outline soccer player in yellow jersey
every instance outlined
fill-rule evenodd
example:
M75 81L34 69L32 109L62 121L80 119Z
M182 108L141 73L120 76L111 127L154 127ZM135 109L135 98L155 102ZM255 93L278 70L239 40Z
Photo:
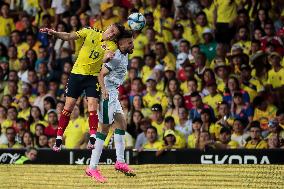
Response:
M97 29L84 28L84 29L74 32L69 33L63 32L58 32L52 29L44 28L39 31L44 32L66 41L69 40L75 40L80 38L84 39L84 41L76 61L71 72L66 89L66 101L62 112L59 121L59 125L57 133L56 143L53 149L55 151L60 151L62 143L62 137L65 130L68 124L70 119L70 115L74 107L79 96L85 91L88 103L89 120L90 136L91 134L89 145L88 143L88 148L93 148L95 141L95 136L98 124L98 118L97 111L98 103L100 96L100 88L97 77L99 74L103 62L105 52L115 51L117 47L114 41L118 35L124 31L124 26L116 23L109 26L105 31L101 31Z

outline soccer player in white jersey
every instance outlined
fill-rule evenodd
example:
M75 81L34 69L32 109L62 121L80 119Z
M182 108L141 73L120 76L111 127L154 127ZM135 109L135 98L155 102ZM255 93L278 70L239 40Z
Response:
M86 174L91 177L95 179L99 182L106 182L106 178L102 176L98 169L98 165L101 154L102 153L103 145L109 130L109 128L113 123L115 128L114 135L114 139L116 152L116 156L117 160L115 164L115 169L123 173L128 176L135 176L134 172L125 162L124 154L125 148L124 138L125 134L126 126L126 121L123 115L123 111L120 103L118 99L119 91L118 93L118 88L124 81L127 72L128 60L128 54L131 54L133 51L133 39L131 31L125 31L119 36L117 41L118 49L113 53L106 53L105 58L108 62L103 65L98 78L102 93L100 103L99 116L99 120L101 127L101 132L96 132L96 138L95 147L92 151L91 159L89 167L86 170Z

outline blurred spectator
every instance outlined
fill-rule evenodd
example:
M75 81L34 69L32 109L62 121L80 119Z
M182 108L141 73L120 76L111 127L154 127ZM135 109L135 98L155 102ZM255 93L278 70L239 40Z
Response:
M12 18L9 17L9 12L10 14L9 8L9 4L4 3L3 5L2 3L1 9L0 24L1 22L0 38L0 42L4 44L7 48L8 47L10 40L10 36L11 32L15 29L15 25Z
M204 42L204 43L200 45L200 50L205 54L208 61L211 62L214 58L216 55L216 48L217 44L215 40L214 41L213 30L209 28L205 28L202 33L202 38Z
M203 98L203 102L206 104L207 104L212 107L213 111L214 109L214 114L217 115L217 109L218 103L222 101L222 95L217 92L217 86L216 82L212 81L206 84L207 88L209 94Z
M137 138L137 135L141 132L140 129L139 124L141 120L142 120L144 116L143 116L142 112L138 111L140 110L136 110L131 114L131 118L129 124L127 126L127 131L133 138Z
M188 141L188 148L194 148L198 147L196 145L197 141L199 138L200 133L202 125L202 120L198 118L197 119L193 119L192 124L192 135L191 133L188 137L187 143Z
M173 101L169 104L170 108L169 106L167 113L166 111L165 117L169 116L173 117L176 124L178 125L180 124L179 119L179 109L184 107L184 100L182 95L178 93L177 93L175 94L174 94L171 101Z
M185 107L180 107L178 110L178 115L179 121L177 125L175 126L175 130L176 130L183 134L186 140L188 139L188 137L192 132L192 120L189 120L189 117L188 112Z
M239 92L235 92L233 96L233 100L231 104L231 114L233 118L238 118L243 120L247 123L246 124L252 121L253 117L253 110L251 106L243 102L243 94Z
M39 137L39 141L37 147L40 148L49 148L48 145L48 137L45 135L40 135Z
M0 148L4 148L13 149L22 148L22 146L15 141L16 131L13 127L8 127L7 129L6 127L6 132L5 132L7 139L8 143L6 144L2 144L1 143Z
M2 134L2 129L0 124L0 145L4 145L8 143L8 141L6 136L3 132Z
M157 101L160 102L164 110L166 108L167 104L167 99L165 93L157 90L156 86L157 84L156 80L153 78L151 77L147 79L147 91L144 97L143 98L143 104L144 104L146 108L151 108Z
M30 128L29 128L32 133L35 133L36 129L36 125L39 124L43 124L41 125L47 126L47 122L45 121L44 120L44 119L38 106L32 106L31 110L30 108L30 112L29 116L30 114L29 120Z
M113 3L109 2L102 2L100 5L100 10L101 14L99 18L95 21L94 26L96 28L103 30L105 30L107 27L108 26L114 23L119 21L119 17L113 14Z
M268 127L268 122L274 117L275 117L277 109L274 105L270 104L268 104L267 100L266 100L261 96L256 96L253 102L253 106L255 107L253 119L254 121L258 121L260 122L260 126L263 131L267 131Z
M147 135L147 130L151 125L151 121L149 119L143 118L142 118L139 123L139 127L141 131L141 133L137 136L135 145L135 149L141 150L140 149L144 146L142 145L146 144L147 140L146 133Z
M22 118L18 118L16 121L16 126L14 127L16 131L16 133L17 133L15 138L16 142L21 143L19 144L23 144L23 137L27 129L27 124L26 120Z
M80 148L80 145L82 145L84 141L84 136L87 134L88 130L88 122L80 115L82 115L82 111L81 113L80 110L79 106L75 105L77 106L75 106L70 118L71 118L69 123L64 133L65 147L68 148ZM49 116L53 114L54 113L48 113ZM49 127L45 128L48 129L48 128Z
M233 131L231 136L231 140L237 142L239 147L244 147L245 144L250 135L245 130L245 126L242 120L240 119L235 119L233 125Z
M39 146L39 137L44 134L45 126L39 123L37 124L36 124L34 136L34 145Z
M268 148L267 142L261 139L261 134L260 123L257 121L255 121L251 123L250 128L250 137L251 139L246 143L244 147L247 149L264 149Z
M147 151L151 150L154 151L161 150L163 148L163 144L162 142L158 140L157 129L155 127L151 126L147 128L146 136L147 140L147 144L146 142L143 146L143 150L147 150Z
M151 125L156 128L158 136L162 136L163 133L164 123L163 110L161 105L159 104L154 104L151 109L152 111L151 122L152 120Z
M172 130L175 134L176 144L175 142L176 148L185 148L186 144L186 141L184 135L182 133L175 129L175 125L176 125L173 117L169 116L167 117L166 117L164 121L165 123L163 130L164 130L164 134L167 130Z
M218 149L234 149L238 148L238 143L236 141L232 140L231 139L231 130L225 127L223 127L220 132L220 134L219 141L217 141L215 147Z
M23 135L22 141L22 145L26 148L30 147L34 147L34 146L33 134L32 133L27 131L27 133L26 131Z
M57 132L58 124L58 119L57 115L56 110L52 109L47 112L48 118L48 125L45 129L44 134L48 136L49 137L55 137Z
M27 148L27 149L24 156L21 156L20 159L19 159L13 164L30 164L35 162L33 161L35 161L37 157L37 153L38 153L36 149L32 147L31 147Z
M191 94L191 103L193 104L193 108L190 111L190 119L194 119L199 118L201 117L201 113L202 109L209 109L210 111L211 116L214 120L215 119L214 112L211 107L203 103L201 97L198 93L199 92L195 92Z
M51 150L54 144L55 144L56 138L54 137L49 137L48 140L48 146Z
M236 77L232 76L228 79L228 81L226 85L225 93L223 95L223 100L229 103L230 105L232 102L234 93L236 92L240 92L242 94L242 98L244 103L248 103L250 102L250 98L247 92L241 89L240 86L239 80Z

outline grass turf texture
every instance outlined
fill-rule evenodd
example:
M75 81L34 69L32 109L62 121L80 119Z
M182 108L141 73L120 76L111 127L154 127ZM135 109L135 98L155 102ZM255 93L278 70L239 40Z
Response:
M114 166L108 165L104 165L100 166L102 174L107 177L108 182L103 184L98 183L85 175L84 171L87 166L57 165L0 165L0 188L26 188L30 189L51 188L85 188L134 188L198 188L216 188L220 189L229 188L267 188L271 189L278 188L284 189L284 165L137 165L131 166L137 173L137 177L128 177L121 173L114 170Z

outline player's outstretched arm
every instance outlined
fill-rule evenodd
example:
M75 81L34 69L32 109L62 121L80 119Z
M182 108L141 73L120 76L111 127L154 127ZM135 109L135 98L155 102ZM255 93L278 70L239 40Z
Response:
M41 31L39 32L45 33L49 33L47 34L52 35L65 41L74 40L78 39L78 37L75 32L68 33L66 32L58 32L52 29L47 28L43 28L39 30Z
M103 99L108 99L108 92L105 86L104 79L104 77L111 71L104 65L103 65L98 77L98 79L101 89L101 91Z

